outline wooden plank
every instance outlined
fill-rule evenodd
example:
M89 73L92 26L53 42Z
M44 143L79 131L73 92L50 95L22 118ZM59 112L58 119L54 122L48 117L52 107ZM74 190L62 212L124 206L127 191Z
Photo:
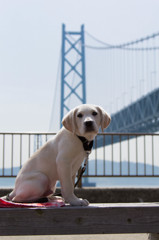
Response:
M151 234L149 234L148 239L149 240L159 240L159 234L154 233L156 234L153 233Z
M87 234L130 233L159 233L159 203L134 203L126 204L91 204L87 207L72 207L68 206L60 208L48 209L24 209L20 208L16 209L0 208L0 236L15 235L43 235L76 234Z

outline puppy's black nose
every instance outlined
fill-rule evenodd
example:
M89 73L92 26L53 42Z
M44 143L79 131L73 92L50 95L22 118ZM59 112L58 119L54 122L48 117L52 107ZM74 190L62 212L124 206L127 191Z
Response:
M92 127L93 123L93 121L87 121L84 123L86 127Z

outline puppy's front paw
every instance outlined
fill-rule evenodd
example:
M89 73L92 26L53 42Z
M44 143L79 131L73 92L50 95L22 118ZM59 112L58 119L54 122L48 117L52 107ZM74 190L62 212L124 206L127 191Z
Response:
M75 206L88 206L89 204L88 200L84 199L82 199L76 198L78 199L71 200L69 201L70 205Z

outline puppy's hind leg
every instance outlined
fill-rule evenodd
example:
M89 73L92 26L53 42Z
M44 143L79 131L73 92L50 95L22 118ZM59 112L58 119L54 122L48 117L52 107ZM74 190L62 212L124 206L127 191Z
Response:
M20 175L16 182L15 187L13 191L10 195L13 198L10 200L17 202L30 202L39 199L39 198L44 196L44 194L49 188L49 181L48 177L44 174L38 172L33 174Z
M26 184L22 184L15 192L15 196L12 199L13 202L29 202L34 200L40 197L41 193L41 191L38 191L40 190L34 188L32 185L25 183Z
M44 196L44 192L45 193L48 186L46 183L47 182L39 181L39 179L34 179L25 181L18 186L15 190L14 192L15 196L13 197L12 201L19 202L28 202L33 201L39 199L39 198Z

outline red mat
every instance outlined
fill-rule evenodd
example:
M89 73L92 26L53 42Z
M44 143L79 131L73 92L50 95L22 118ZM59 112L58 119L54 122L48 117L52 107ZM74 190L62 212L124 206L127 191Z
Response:
M19 203L8 201L3 198L0 198L0 208L52 208L61 207L65 206L65 203L62 198L58 198L52 199L48 202L42 203Z

